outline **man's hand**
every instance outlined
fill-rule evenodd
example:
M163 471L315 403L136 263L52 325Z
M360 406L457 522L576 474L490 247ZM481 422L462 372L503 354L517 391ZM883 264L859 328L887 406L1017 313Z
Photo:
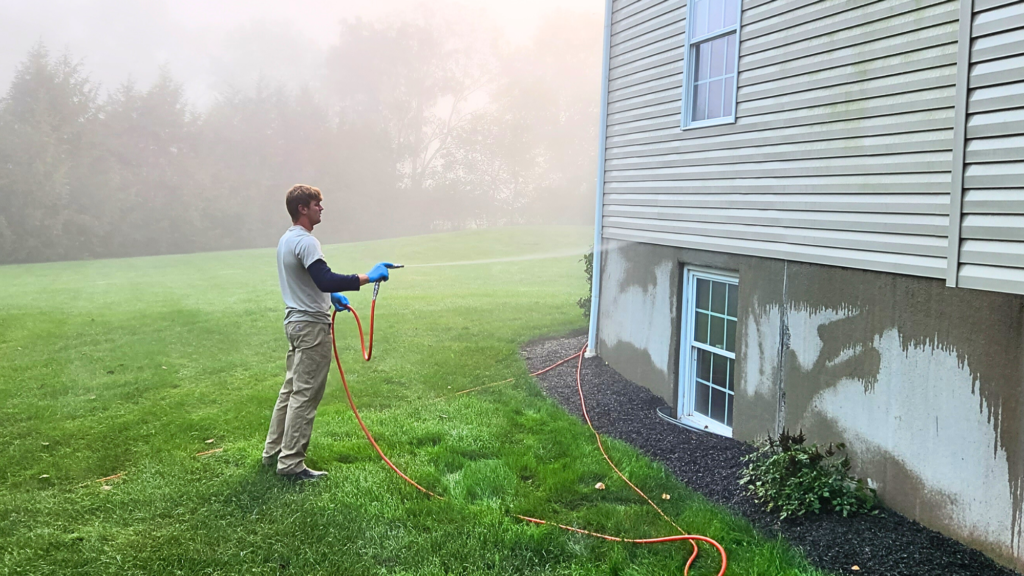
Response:
M367 274L368 282L376 282L387 281L389 278L389 274L388 269L394 265L387 262L381 262L374 266Z
M350 307L350 303L346 296L336 292L331 294L331 301L334 306L336 311L340 312L351 311Z

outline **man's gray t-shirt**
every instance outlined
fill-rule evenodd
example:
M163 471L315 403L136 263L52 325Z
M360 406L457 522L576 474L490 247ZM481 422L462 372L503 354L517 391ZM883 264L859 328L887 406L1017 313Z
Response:
M330 295L319 290L307 270L308 266L317 260L324 258L319 241L304 227L296 225L289 228L280 239L277 252L277 258L280 286L286 308L285 323L304 321L330 324Z

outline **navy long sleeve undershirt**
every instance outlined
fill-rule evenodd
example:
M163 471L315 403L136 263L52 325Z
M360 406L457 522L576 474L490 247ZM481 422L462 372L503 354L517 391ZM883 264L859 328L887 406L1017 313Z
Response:
M318 259L309 265L307 269L313 281L319 290L326 293L349 291L358 291L360 287L359 275L342 275L332 272L326 262L322 259Z

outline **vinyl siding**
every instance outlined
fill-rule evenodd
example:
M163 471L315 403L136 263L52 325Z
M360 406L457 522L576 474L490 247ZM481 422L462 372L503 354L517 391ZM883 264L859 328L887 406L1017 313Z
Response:
M1024 293L1024 2L975 1L971 33L969 89L965 136L962 213L960 221L960 250L957 284L964 287L1007 292Z
M959 2L946 0L748 0L743 2L736 123L681 131L681 105L685 55L686 7L685 0L620 0L613 3L610 55L603 228L605 238L735 253L940 278L946 278L950 210ZM972 94L974 134L985 131L985 113L1007 114L1000 104L1024 93L1024 77L1014 89L992 84L990 92ZM983 47L991 63L1013 56L1023 39L993 31ZM989 163L1012 154L1006 149L1017 140L974 145L966 157ZM965 170L973 182L1005 182L1016 177L1011 166L991 172ZM973 189L964 193L964 208L977 206ZM1011 199L987 198L991 206L1012 203ZM978 226L996 229L1000 223L981 221ZM1007 74L994 69L980 74L1003 77ZM990 136L1012 139L1021 132Z

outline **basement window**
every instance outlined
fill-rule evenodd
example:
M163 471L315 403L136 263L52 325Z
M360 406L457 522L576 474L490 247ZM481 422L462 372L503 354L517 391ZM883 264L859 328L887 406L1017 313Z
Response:
M684 270L684 307L680 361L680 387L678 417L709 431L728 436L732 436L735 373L738 290L738 277L730 273L686 266Z
M740 25L740 0L691 0L688 7L685 58L682 122L683 129L734 122L737 85L738 52Z

